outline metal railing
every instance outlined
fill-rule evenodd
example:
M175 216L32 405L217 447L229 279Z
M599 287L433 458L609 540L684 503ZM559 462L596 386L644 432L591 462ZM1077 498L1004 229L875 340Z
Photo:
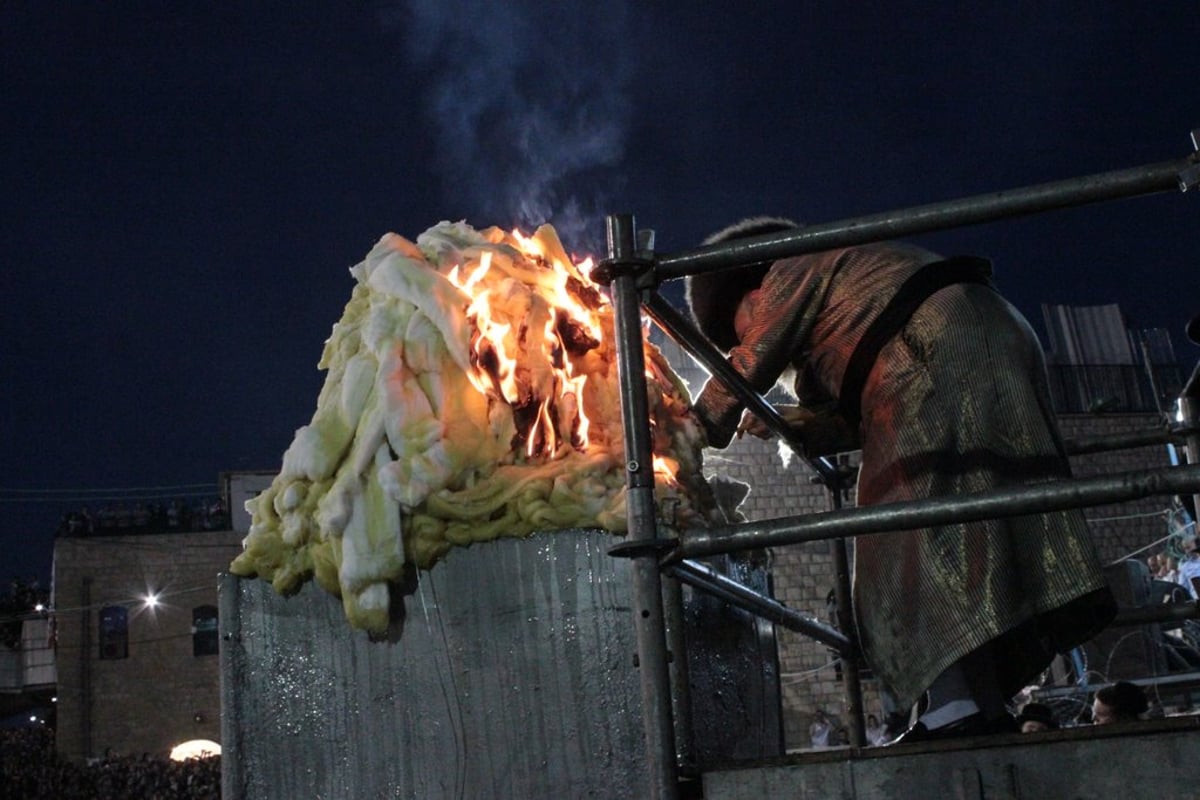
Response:
M834 554L841 630L850 632L849 573L844 539L946 521L1003 516L1014 503L1029 511L1117 502L1151 495L1196 492L1200 484L1200 465L973 495L840 511L846 476L827 458L808 461L830 493L832 512L721 529L724 539L702 532L673 539L658 535L643 351L641 309L721 381L776 434L800 452L787 425L770 404L743 381L716 349L656 291L661 282L693 274L847 246L1132 196L1193 188L1200 182L1200 159L1194 153L1182 159L929 205L728 242L672 255L655 255L646 241L640 248L633 215L619 214L606 217L607 255L592 276L610 287L614 309L626 472L628 536L612 553L632 559L635 624L650 785L645 796L661 800L678 797L678 769L663 599L662 568L739 604L759 605L757 613L785 618L769 598L751 601L743 591L731 589L685 560L689 556L824 539L830 541ZM842 653L853 745L864 745L855 643L849 638L837 645ZM1186 417L1184 430L1195 431L1195 414ZM1200 132L1193 132L1193 146L1199 142Z

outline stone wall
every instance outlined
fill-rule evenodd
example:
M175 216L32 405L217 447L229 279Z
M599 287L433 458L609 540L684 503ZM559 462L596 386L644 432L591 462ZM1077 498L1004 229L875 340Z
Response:
M195 607L217 604L217 576L241 550L240 537L229 530L170 534L58 538L55 548L54 577L58 661L57 750L74 760L98 757L110 751L116 755L167 754L172 746L194 738L220 740L219 664L217 655L193 656L192 614ZM128 616L128 656L123 658L100 659L99 622L103 607L125 606ZM142 599L150 592L159 592L161 603L152 609Z
M1107 564L1138 553L1167 536L1166 514L1171 499L1167 497L1151 497L1118 505L1100 506L1084 509L1102 561ZM1072 458L1072 469L1078 478L1170 466L1167 446L1149 446ZM1060 429L1065 439L1092 437L1159 429L1162 425L1157 414L1075 414L1059 416Z

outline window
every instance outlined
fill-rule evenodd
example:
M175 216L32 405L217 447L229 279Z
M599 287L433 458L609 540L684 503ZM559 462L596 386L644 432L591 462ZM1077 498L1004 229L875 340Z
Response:
M99 617L99 659L123 659L128 657L128 610L123 606L107 606L101 609Z
M192 633L193 641L193 656L201 656L214 655L218 654L218 616L217 607L210 605L195 606L192 611L193 617Z

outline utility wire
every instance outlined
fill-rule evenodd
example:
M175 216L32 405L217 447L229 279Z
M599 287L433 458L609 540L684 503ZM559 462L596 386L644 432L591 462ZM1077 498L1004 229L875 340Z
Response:
M101 495L42 497L0 497L0 503L55 503L62 504L107 501L165 500L186 497L212 497L220 495L220 489L214 486L211 490L198 492L172 492L159 495L134 494L126 495Z
M0 493L29 494L93 493L98 492L112 493L151 492L179 489L204 488L218 486L214 482L209 481L202 483L180 484L143 487L78 488L64 489L22 488L10 488L0 487Z

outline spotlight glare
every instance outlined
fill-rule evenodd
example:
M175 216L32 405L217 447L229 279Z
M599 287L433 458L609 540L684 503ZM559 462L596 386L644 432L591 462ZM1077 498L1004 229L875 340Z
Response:
M155 593L151 593L146 596L144 601L147 608L156 608L159 603L159 596Z

